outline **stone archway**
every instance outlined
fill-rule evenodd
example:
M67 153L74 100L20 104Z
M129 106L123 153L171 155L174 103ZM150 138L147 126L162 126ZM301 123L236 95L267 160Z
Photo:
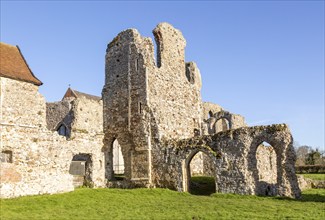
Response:
M103 150L105 157L105 178L110 182L114 182L123 180L125 182L129 182L131 179L132 146L133 146L132 142L129 137L129 135L123 134L107 134L104 140L104 146Z
M112 155L113 153L112 165L113 175L114 175L113 179L118 180L123 180L124 178L124 160L120 145L117 139L115 139L112 144Z
M216 125L218 121L221 120L221 123L222 131L232 129L232 114L230 112L226 111L220 111L216 113L215 114L214 116L216 120Z
M105 153L105 172L107 180L110 181L123 180L125 177L125 162L124 164L125 159L125 155L123 154L122 147L118 139L114 137L108 140L107 143L108 146Z
M208 125L208 133L210 134L214 134L219 132L228 130L232 129L232 115L230 112L224 111L220 111L212 115L209 111L210 116L207 120Z
M216 165L216 159L214 155L208 150L202 147L203 148L198 148L193 150L189 152L185 159L183 163L183 191L201 195L209 195L216 192L216 171L215 173ZM191 173L191 163L193 159L197 154L201 154L205 156L205 159L209 159L209 163L205 163L206 167L204 169L204 161L202 161L202 166L203 172L205 172L210 175L208 176L201 176L193 177ZM207 171L210 167L211 170Z
M230 129L230 124L231 124L229 120L228 119L224 117L219 117L221 118L217 119L214 125L215 133L222 132L220 131L225 131Z
M267 196L274 196L279 195L281 190L280 187L285 179L285 168L282 163L284 159L283 156L285 149L284 144L279 142L272 137L256 137L254 141L252 142L250 150L249 157L248 169L252 171L254 194L258 195ZM266 143L269 146L265 146Z
M258 195L264 195L269 196L276 195L275 185L277 184L277 156L273 146L266 142L264 142L259 145L258 146L256 150L256 164L258 175L258 182L257 186L258 190Z

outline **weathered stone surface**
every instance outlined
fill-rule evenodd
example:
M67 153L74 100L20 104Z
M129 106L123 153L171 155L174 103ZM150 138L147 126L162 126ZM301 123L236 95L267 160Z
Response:
M293 153L292 140L290 132L286 125L273 125L271 126L247 127L218 133L212 136L205 136L175 141L170 140L161 144L160 149L158 147L156 152L152 154L157 156L154 161L154 172L158 172L155 179L157 185L162 186L168 183L168 187L182 191L187 191L189 182L189 171L188 166L193 157L197 152L201 151L210 156L214 162L215 166L216 191L224 193L252 194L261 195L277 195L295 197L300 197L300 192L294 170L294 163L295 157ZM257 150L260 144L265 141L270 143L276 154L276 160L281 162L277 162L276 181L263 178L261 176L271 175L271 173L262 166L269 167L270 163L262 165L258 165L257 161L262 159L257 157ZM161 153L168 148L168 154ZM164 161L171 161L160 166L159 166ZM268 153L268 156L272 154Z
M1 197L5 198L25 195L64 192L73 190L73 177L69 172L70 164L74 156L81 153L90 154L93 166L89 176L91 184L96 187L105 186L104 167L104 155L101 149L103 137L102 126L102 105L100 100L96 103L84 99L76 100L72 102L70 111L63 110L72 115L68 126L72 128L71 137L60 136L55 130L51 131L47 129L46 118L46 107L44 99L38 92L38 86L31 84L1 77L0 79L2 116L1 121L1 151L7 151L12 152L12 158L11 162L1 163L0 186ZM62 114L54 114L61 119ZM91 126L86 125L87 119Z
M219 106L211 103L202 103L200 94L201 84L201 76L197 67L193 62L185 63L185 48L186 42L180 31L165 23L161 23L153 31L157 45L157 63L154 59L153 42L148 38L143 37L133 28L122 32L107 46L106 63L106 79L102 94L103 98L105 145L104 149L106 156L106 175L109 180L113 179L112 154L113 141L117 139L121 146L125 167L125 173L124 185L132 186L166 187L176 189L180 191L187 191L190 177L190 163L192 159L198 152L202 152L210 158L208 165L210 174L216 178L217 192L246 194L300 196L300 192L294 170L295 155L292 146L292 137L286 125L275 125L267 127L247 127L243 117L224 110ZM265 141L270 143L273 147L257 149ZM199 158L196 162L201 168L196 167L197 171L202 168L204 161Z
M299 187L302 190L313 188L320 189L325 189L325 180L315 180L308 178L306 178L302 175L297 175L297 176Z
M154 45L150 38L142 37L136 29L129 29L122 32L109 43L106 50L105 83L102 93L102 99L69 89L61 102L45 104L44 98L38 93L38 86L17 80L0 77L1 105L1 153L2 151L0 194L2 198L15 197L25 195L66 192L81 184L93 187L119 187L123 188L142 187L161 187L174 189L180 191L188 191L191 174L191 161L193 162L192 173L208 175L215 177L217 192L229 193L300 197L300 191L294 169L295 157L291 134L288 127L284 124L268 126L247 127L243 117L229 112L215 104L202 102L200 91L202 85L200 72L195 62L185 62L185 50L186 42L181 32L167 23L161 23L153 31L157 45L157 59L154 58ZM272 146L261 146L265 141ZM80 172L74 172L75 167ZM117 166L123 167L120 171Z
M71 101L68 101L64 100L64 101L48 103L46 103L46 116L47 128L50 130L57 130L60 123L62 122L67 126L71 124L71 120L72 120L69 113L71 109ZM69 129L71 130L71 126Z

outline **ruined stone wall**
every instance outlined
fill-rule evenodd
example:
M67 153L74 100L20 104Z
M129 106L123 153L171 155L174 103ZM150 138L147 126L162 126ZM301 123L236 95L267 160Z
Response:
M197 152L201 151L210 156L215 166L216 192L229 193L260 195L276 195L300 198L300 191L294 169L295 158L294 149L292 145L292 138L289 130L286 125L274 125L269 126L244 127L227 131L221 132L211 136L204 136L195 138L176 141L169 140L161 146L162 152L155 152L156 157L154 164L163 164L158 168L157 166L155 177L155 185L172 188L181 191L188 191L189 183L189 163ZM271 144L276 154L276 183L263 178L259 178L259 173L264 176L273 175L267 170L268 164L264 165L264 169L258 164L258 160L262 160L272 154L264 149L265 156L260 157L263 151L258 152L258 146L265 141Z
M165 138L181 138L192 137L196 134L200 134L201 126L201 99L200 94L201 82L199 70L194 63L185 63L184 57L185 41L181 33L166 22L158 25L154 31L157 44L157 65L155 62L153 41L149 38L141 37L137 30L131 29L122 32L108 45L106 57L106 71L105 84L103 92L105 145L107 149L107 158L108 164L112 164L112 142L117 139L121 146L125 164L126 179L151 181L152 167L152 157L151 153L152 147L157 146L155 142ZM109 180L112 172L112 167L107 167Z
M153 30L157 45L157 60L158 68L154 71L148 74L148 87L149 107L153 113L153 116L157 122L158 131L160 138L184 138L193 137L196 133L200 134L201 128L201 97L200 93L201 85L201 78L200 73L195 63L185 63L185 50L186 42L181 32L170 25L166 23L161 23Z
M153 65L153 60L147 57L151 54L145 51L153 51L153 46L148 38L143 38L135 29L129 29L122 32L108 45L106 57L106 72L105 83L102 94L103 98L104 116L104 128L105 136L104 143L106 154L106 177L110 180L114 179L113 172L113 143L116 138L120 145L123 156L125 169L124 173L127 180L140 181L146 182L150 181L150 128L150 117L151 112L148 110L147 83L147 75Z
M103 151L102 153L103 141L103 133L77 132L73 132L71 138L66 141L65 145L71 155L69 163L71 163L73 156L80 154L85 154L90 156L92 167L89 178L90 180L89 186L100 187L104 187L106 183L105 174L105 159Z
M73 190L73 177L68 173L73 156L82 153L89 154L93 165L93 169L90 175L91 179L91 185L97 187L101 187L105 185L105 174L104 155L102 151L103 132L94 132L94 128L80 132L76 130L71 138L66 141L66 137L61 136L55 131L48 130L44 124L46 120L45 114L46 110L44 98L39 94L36 86L26 83L1 77L1 142L1 154L10 152L10 160L6 161L0 162L1 170L0 177L1 181L0 186L0 197L5 198L37 194L65 192ZM92 110L92 107L86 102L81 105L79 101L76 107L84 106ZM92 117L92 113L88 113L85 117ZM4 110L11 112L10 117ZM82 115L79 120L84 120ZM75 126L79 121L75 120ZM43 114L36 114L41 111Z
M221 106L210 102L203 102L202 105L202 119L205 120L206 120L211 117L216 113L220 111L224 110Z
M79 132L99 134L103 135L103 107L102 100L87 99L87 98L82 97L78 98L73 101L72 102L71 114L73 115L72 126L71 124L72 132L76 131Z
M12 197L24 195L60 192L72 190L72 185L68 183L71 179L70 175L63 170L67 169L68 163L61 163L66 155L61 145L55 146L56 144L61 142L62 138L57 135L52 136L46 129L45 111L46 112L44 99L38 92L38 86L31 84L1 77L0 79L1 85L1 152L11 152L11 162L1 163L1 184L0 182L1 197Z
M211 176L211 177L215 176L215 169L214 162L209 155L203 154L203 175L206 176Z
M2 144L1 151L8 150L12 152L12 163L1 163L1 182L0 186L1 196L5 198L26 195L43 194L47 193L51 194L61 192L73 191L73 179L69 172L70 166L73 156L82 153L89 154L92 160L91 185L97 187L101 187L105 186L104 156L99 147L102 143L101 141L102 137L79 134L73 140L67 141L64 136L60 136L55 132L51 132L44 129L31 129L12 127L4 127L2 134Z
M43 129L35 128L25 128L10 126L3 126L1 140L2 143L1 150L8 150L12 152L12 163L0 163L1 169L0 178L1 176L0 190L1 198L6 198L27 195L48 194L71 191L73 190L72 180L72 176L68 173L71 157L69 153L66 149L67 146L63 144L65 141L63 137L58 135L47 132Z
M73 156L80 154L90 155L91 164L91 168L90 177L88 177L91 186L100 187L104 186L106 182L105 175L105 159L103 151L103 140L104 136L103 131L103 107L102 100L89 99L84 97L79 97L71 102L72 108L71 106L70 114L72 119L71 126L71 135L66 144L71 145L70 150Z
M203 152L198 152L193 158L191 162L190 163L190 168L191 176L199 176L204 175L204 171L203 156L204 155Z
M232 129L236 129L242 127L246 127L247 125L245 121L245 118L241 115L237 114L233 114L231 115Z
M233 114L227 111L222 110L215 113L211 114L212 112L209 113L210 117L203 122L202 125L202 133L206 135L209 134L213 134L231 129L234 129L242 127L246 127L247 125L243 116L237 114Z
M196 154L195 155L190 162L190 168L191 176L214 176L215 174L214 172L215 168L213 162L209 156L204 153L200 151Z
M258 146L256 153L257 165L258 175L259 181L263 181L267 183L274 184L276 184L277 180L277 161L276 153L273 147L271 146L266 146L262 144Z
M38 86L30 83L25 82L21 82L16 80L0 77L1 104L1 123L13 125L30 126L34 126L41 127L46 126L46 122L45 117L46 114L44 97L38 92Z
M57 129L58 124L63 121L67 121L67 119L65 119L69 113L71 109L71 105L69 101L60 101L58 102L46 103L46 117L47 127L49 130L53 130ZM71 124L71 120L73 119L70 119L69 122L64 123L67 125Z

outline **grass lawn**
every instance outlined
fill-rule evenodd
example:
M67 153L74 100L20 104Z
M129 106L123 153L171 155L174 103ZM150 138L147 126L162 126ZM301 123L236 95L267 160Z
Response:
M314 180L324 180L325 182L325 174L298 174L296 175L301 175L305 177L306 178L308 178Z
M76 219L284 219L288 218L293 219L325 219L325 190L316 189L308 190L303 193L304 198L301 200L295 200L286 198L272 197L243 196L231 194L214 194L210 196L198 196L187 193L181 193L165 189L98 189L80 188L73 192L53 195L30 196L13 199L0 200L1 204L0 220L11 219Z

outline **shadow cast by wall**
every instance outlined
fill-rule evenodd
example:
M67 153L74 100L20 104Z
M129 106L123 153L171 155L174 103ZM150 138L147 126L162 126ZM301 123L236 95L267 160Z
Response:
M303 193L301 197L302 198L296 199L285 197L275 197L275 199L282 200L287 200L301 202L316 202L325 203L325 195L318 194L314 194L310 193L311 194L305 193Z

